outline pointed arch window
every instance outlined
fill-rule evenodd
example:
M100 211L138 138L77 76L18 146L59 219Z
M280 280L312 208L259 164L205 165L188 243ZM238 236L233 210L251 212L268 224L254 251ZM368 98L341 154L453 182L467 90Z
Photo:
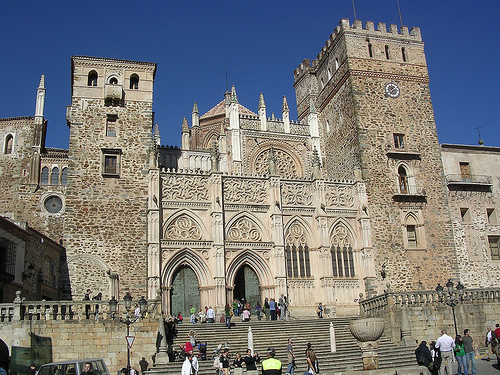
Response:
M401 165L398 169L398 178L400 193L403 194L408 194L409 192L408 179L408 174L406 168L402 167Z
M118 79L115 77L111 77L109 80L109 84L114 85L118 85Z
M309 248L307 245L307 238L305 230L303 226L295 222L289 229L287 233L286 240L285 255L287 275L290 278L311 278L311 270Z
M415 248L419 247L419 244L417 232L417 223L414 217L413 216L409 216L406 221L406 227L407 247L410 248Z
M332 239L332 246L330 250L331 261L332 263L333 276L337 278L351 278L355 277L355 270L353 250L351 244L351 237L346 227L342 225L339 225L334 228Z
M355 277L355 272L353 250L351 246L343 246L341 249L340 245L332 246L330 252L332 261L333 277Z
M4 154L10 154L12 153L13 145L13 138L12 134L8 134L5 140L5 143Z
M58 167L54 167L52 170L51 175L51 185L58 185L59 183L59 169Z
M90 86L95 87L97 86L97 82L98 76L97 72L93 71L90 71L88 75L88 81L87 85Z
M136 91L139 87L139 78L137 74L133 74L130 78L130 89L135 89Z
M49 171L48 167L44 167L42 168L41 177L41 184L44 185L48 185L49 181Z
M61 174L61 185L67 185L68 169L69 168L63 168Z

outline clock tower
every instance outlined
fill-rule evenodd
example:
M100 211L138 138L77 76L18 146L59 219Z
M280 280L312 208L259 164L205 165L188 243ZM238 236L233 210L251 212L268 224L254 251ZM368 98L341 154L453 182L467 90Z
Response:
M457 275L457 263L443 176L443 170L429 87L429 78L420 29L391 25L388 31L382 22L375 28L373 22L367 22L364 27L360 20L351 25L347 19L342 19L314 61L304 60L294 73L299 120L307 119L311 100L315 105L320 125L321 161L324 175L331 178L350 179L361 179L365 182L368 199L366 212L369 217L373 235L371 252L375 259L377 276L364 280L367 294L380 293L389 283L394 290L415 289L420 286L429 287Z

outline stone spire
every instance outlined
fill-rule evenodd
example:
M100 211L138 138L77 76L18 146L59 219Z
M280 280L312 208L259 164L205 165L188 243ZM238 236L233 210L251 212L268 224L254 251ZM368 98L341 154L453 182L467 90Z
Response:
M153 135L155 142L158 146L161 145L161 138L158 123L155 123L154 129L153 131Z
M236 86L232 85L231 94L231 103L238 103L238 99L236 93L235 87Z
M199 112L198 107L196 102L194 102L192 113L192 126L199 126Z
M284 125L284 132L286 133L290 133L290 130L289 109L287 101L286 96L283 96L282 113L282 117Z
M44 113L45 93L46 92L44 83L45 79L44 73L43 75L42 73L37 91L36 103L35 116L35 120L38 124L39 123L43 122Z
M189 137L190 135L188 123L186 118L184 116L182 124L182 129L181 148L184 150L188 150L190 149L189 144Z
M261 126L261 130L267 130L267 122L266 107L263 94L261 91L259 98L259 102L258 113L260 118Z

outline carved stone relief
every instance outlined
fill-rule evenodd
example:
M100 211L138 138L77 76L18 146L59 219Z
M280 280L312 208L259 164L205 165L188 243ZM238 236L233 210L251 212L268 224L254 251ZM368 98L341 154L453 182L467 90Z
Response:
M246 242L251 241L262 241L262 235L259 229L250 219L243 217L236 221L231 227L228 232L228 240L233 241L242 241Z
M308 206L312 205L312 193L310 184L282 184L282 198L283 204L288 205L304 205Z
M297 177L302 175L302 172L292 156L286 152L282 150L273 148L273 152L276 159L277 169L277 174L282 177L289 178ZM257 156L255 163L255 170L257 175L265 175L269 173L269 159L270 149L267 149Z
M201 240L201 231L197 223L193 219L186 215L182 215L169 224L165 232L165 239L170 240Z
M266 203L267 193L266 185L264 181L259 181L243 179L228 179L224 181L224 196L225 202L233 203L258 204L262 204Z
M303 246L307 245L307 237L306 232L304 228L301 224L297 223L293 223L288 229L286 236L286 240L285 242L287 246L293 246L293 245L297 246L297 247L301 245Z
M334 229L332 236L332 240L331 242L334 247L340 246L341 248L350 246L350 235L348 231L345 227L344 225L337 225Z
M208 183L208 177L198 177L179 175L170 175L164 178L163 187L163 198L168 200L193 201L206 201L209 199L207 181Z
M354 187L350 186L328 185L325 193L326 201L327 206L340 207L354 207L354 193L353 188Z

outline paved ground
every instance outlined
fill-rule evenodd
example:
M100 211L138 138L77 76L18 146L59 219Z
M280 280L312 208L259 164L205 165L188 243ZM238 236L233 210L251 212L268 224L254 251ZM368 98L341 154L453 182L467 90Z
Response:
M497 364L496 357L494 361L493 359L493 355L492 358L489 362L485 360L479 359L476 360L476 363L477 375L499 375L500 373L500 368ZM455 362L453 365L454 374L456 374L457 370L457 365Z

